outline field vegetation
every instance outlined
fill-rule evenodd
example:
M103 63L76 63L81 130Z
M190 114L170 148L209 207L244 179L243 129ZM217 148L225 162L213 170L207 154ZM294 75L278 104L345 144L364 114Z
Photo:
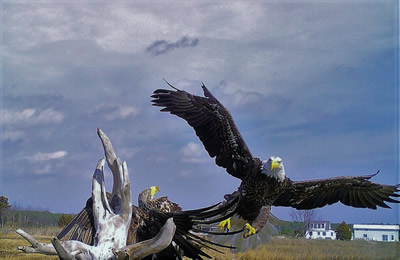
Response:
M301 238L294 239L288 238L274 238L267 243L254 250L249 250L243 253L233 253L227 250L222 254L216 253L212 251L206 251L216 259L222 260L235 259L239 260L262 259L278 259L282 260L309 259L400 259L400 243L384 242L352 241L322 240L308 240ZM57 257L51 256L45 256L37 254L25 254L15 249L19 246L29 246L29 243L10 230L6 233L0 232L0 259L58 259ZM41 242L48 243L60 231L59 227L47 227L42 228L32 227L25 230Z
M293 239L279 238L272 238L269 242L264 244L253 250L249 250L243 253L237 253L235 254L228 251L223 255L209 252L215 259L224 260L230 259L243 260L247 260L254 259L258 260L271 259L288 260L307 259L359 259L400 259L400 243L384 242L354 241L326 240L309 240L302 238Z
M20 236L15 233L15 229L8 228L4 228L0 230L0 259L37 259L58 259L58 256L46 256L39 254L26 254L21 251L17 250L17 246L30 246L29 242L28 242ZM50 243L51 239L55 237L59 233L61 229L60 227L25 227L22 229L30 234L39 241L45 243Z
M232 259L244 260L251 259L281 259L279 260L296 259L400 259L400 243L384 242L354 241L322 240L308 240L301 238L304 233L304 223L298 221L288 222L279 227L280 233L287 238L273 238L267 243L258 247L256 250L249 250L243 253L233 253L228 250L221 254L208 250L207 253L219 260ZM10 206L3 195L1 202L3 206L0 212L0 259L59 259L54 256L46 256L38 254L26 254L17 250L17 246L31 246L28 242L14 232L20 227L41 242L48 243L58 234L62 226L68 222L72 216L67 214L56 214L45 211L25 210ZM333 229L337 228L337 224L332 224Z

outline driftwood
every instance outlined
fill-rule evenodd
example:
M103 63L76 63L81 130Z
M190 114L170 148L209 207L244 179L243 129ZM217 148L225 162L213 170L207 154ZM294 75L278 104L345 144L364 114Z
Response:
M130 245L126 245L128 230L131 222L132 208L130 185L128 170L126 162L117 157L109 139L100 128L98 134L103 144L106 159L100 159L95 170L92 181L92 194L94 223L96 231L94 245L92 246L73 240L61 241L55 238L48 244L41 243L19 228L16 232L28 241L33 246L29 247L18 247L18 249L28 253L39 253L49 255L58 255L60 259L140 259L150 254L158 252L166 248L171 242L175 232L176 227L172 218L169 218L156 237L142 242ZM107 199L104 178L104 166L106 160L113 174L113 185L112 194L109 200Z

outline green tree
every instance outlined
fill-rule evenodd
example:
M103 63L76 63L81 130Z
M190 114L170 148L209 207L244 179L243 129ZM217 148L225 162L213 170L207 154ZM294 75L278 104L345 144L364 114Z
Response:
M6 216L8 212L8 211L11 207L11 206L8 201L8 198L4 196L0 196L0 223L1 227L3 227L6 221Z
M58 226L63 227L67 225L72 219L73 216L70 214L64 214L60 216L58 222Z
M4 196L0 196L0 210L3 209L9 209L11 206L8 201L8 198Z
M338 225L336 229L337 237L338 240L351 240L352 234L350 227L343 221L342 223Z

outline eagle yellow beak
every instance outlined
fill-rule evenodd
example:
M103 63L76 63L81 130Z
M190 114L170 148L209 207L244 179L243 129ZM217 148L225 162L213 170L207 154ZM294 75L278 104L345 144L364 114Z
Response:
M151 199L153 199L155 194L159 191L159 187L157 186L152 186L150 187L151 193Z
M279 168L279 164L276 160L272 160L271 165L271 171L276 168Z

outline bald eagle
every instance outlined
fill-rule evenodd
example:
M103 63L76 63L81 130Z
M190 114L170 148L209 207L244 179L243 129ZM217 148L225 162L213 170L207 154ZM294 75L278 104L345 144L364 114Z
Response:
M166 213L181 212L182 208L178 204L171 201L166 196L157 198L154 197L159 190L159 186L152 186L149 188L144 190L139 194L138 199L138 204L141 209L150 214L150 210L155 210L160 211ZM153 238L153 233L157 231L159 227L154 227L153 219L145 219L144 223L138 229L136 236L138 240L142 241ZM156 258L167 259L174 259L182 257L184 254L177 245L170 244L167 248L158 253L154 254ZM149 259L153 259L154 256L148 256ZM153 231L151 230L156 229Z
M161 228L171 216L176 226L176 231L172 241L176 244L180 251L179 253L171 245L157 254L160 259L179 259L183 256L195 259L201 259L201 256L212 258L200 248L205 247L218 252L222 252L212 246L231 248L231 246L227 246L209 241L189 231L199 232L201 231L196 229L197 225L202 223L204 220L218 216L233 207L237 204L237 200L222 207L216 208L219 203L208 207L194 210L182 211L178 204L170 201L165 196L154 200L162 203L155 203L153 199L155 186L141 192L139 196L139 207L132 205L132 220L130 225L128 234L127 245L132 244L152 238L157 235ZM95 234L93 212L92 208L93 202L91 197L86 201L86 206L77 214L73 218L63 229L57 236L58 239L75 240L91 245L95 242ZM231 232L231 235L242 231L242 230ZM112 194L107 193L108 200ZM167 204L171 205L168 207L164 206ZM217 233L223 235L227 233ZM220 221L219 218L214 221Z
M390 197L399 197L399 186L377 184L368 180L376 174L371 175L354 177L349 176L307 181L293 181L286 176L282 159L276 156L263 161L253 156L243 139L234 122L230 113L213 95L202 83L204 97L197 96L176 88L167 82L174 90L160 89L155 90L152 96L153 105L163 107L161 111L168 112L186 120L189 125L194 128L196 134L202 142L210 157L215 157L216 164L226 169L229 174L242 180L236 196L240 198L237 215L247 222L244 237L254 234L260 231L267 221L271 206L281 206L292 207L296 209L309 209L318 208L338 202L354 207L375 209L379 207L390 208L385 202L398 203L400 202Z
M159 190L159 186L152 186L149 188L144 190L139 194L138 199L138 203L139 207L147 211L153 209L155 209L164 212L177 212L182 211L182 208L179 206L180 205L169 200L167 196L156 198L154 196Z

